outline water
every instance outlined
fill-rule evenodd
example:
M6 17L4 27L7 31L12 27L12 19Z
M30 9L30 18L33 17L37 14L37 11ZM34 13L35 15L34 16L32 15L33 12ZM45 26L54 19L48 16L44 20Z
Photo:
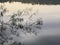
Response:
M11 13L15 13L19 10L22 11L20 10L27 9L28 8L29 10L29 8L32 9L31 13L37 12L36 13L37 16L33 18L36 18L41 17L43 20L43 24L42 29L38 32L39 34L39 40L41 38L43 40L39 42L43 43L40 45L59 45L60 43L60 38L57 37L60 37L60 5L41 5L37 4L39 5L26 4L18 2L11 2L13 3L6 2L8 3L3 3L2 5L4 5L5 9L6 7L8 11L5 15L4 21L6 22L10 19L8 18L13 14ZM7 16L7 14L8 14L8 15ZM37 30L36 29L36 31L37 31ZM51 40L50 41L50 39L51 39ZM47 41L46 42L46 40L47 40ZM55 41L55 42L54 43L54 41ZM48 43L50 44L47 44ZM1 5L1 3L0 4Z

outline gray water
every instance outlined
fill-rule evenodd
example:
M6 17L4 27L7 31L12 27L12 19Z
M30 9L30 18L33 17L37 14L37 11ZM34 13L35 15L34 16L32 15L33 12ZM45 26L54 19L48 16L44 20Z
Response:
M26 8L32 8L34 10L31 12L32 13L32 12L36 12L36 15L37 15L35 18L41 17L43 19L43 26L42 26L42 29L38 33L39 33L39 36L38 39L35 40L33 43L31 43L29 42L29 43L27 43L26 45L60 45L60 5L32 5L32 4L23 4L18 2L8 3L9 2L2 4L2 5L5 5L4 7L6 7L10 11L6 13L4 20L6 22L9 20L9 16L11 16L12 13L16 12L17 10L22 10ZM9 15L7 15L8 13ZM0 4L1 5L1 4ZM36 30L37 31L37 30Z

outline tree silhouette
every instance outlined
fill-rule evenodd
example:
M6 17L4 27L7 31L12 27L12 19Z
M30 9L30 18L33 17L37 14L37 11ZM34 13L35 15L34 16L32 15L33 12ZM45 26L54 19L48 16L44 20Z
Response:
M1 43L0 44L2 44L3 45L6 40L7 42L7 40L4 35L5 35L4 32L6 29L6 27L4 27L4 23L3 18L5 11L6 13L6 8L2 8L4 7L1 5L0 10L0 35L1 39L0 37Z
M10 19L10 20L12 27L15 27L17 29L22 29L27 31L28 32L34 32L36 31L32 31L34 26L34 24L36 28L40 30L41 30L41 27L43 24L42 18L39 18L34 22L30 24L29 25L30 21L29 23L27 23L29 19L31 21L31 18L36 15L36 12L35 12L31 14L31 9L25 9L22 11L17 11L17 14L13 14ZM25 14L28 15L29 15L29 17L27 21L26 21L24 25L23 24L23 23L25 19L23 18L22 18Z
M30 33L28 34L32 34L33 33L36 37L37 33L36 30L39 29L40 31L43 24L43 22L42 18L39 17L38 19L34 20L33 19L35 15L36 17L36 12L32 12L34 13L30 12L33 10L29 8L30 9L27 8L21 11L18 10L17 13L13 13L8 22L5 23L3 19L4 17L4 13L6 13L6 8L5 8L2 6L1 5L0 12L0 45L4 45L5 42L7 42L8 44L9 40L12 40L13 42L7 45L22 45L21 42L17 42L16 39L14 42L13 39L19 37L20 39L20 35L22 31L24 34ZM15 36L16 37L11 37L11 35ZM27 18L27 19L26 20L26 18ZM18 32L19 31L21 32ZM7 35L8 35L8 36L7 37ZM10 36L10 37L9 38L9 36ZM24 38L25 38L25 37L24 36Z

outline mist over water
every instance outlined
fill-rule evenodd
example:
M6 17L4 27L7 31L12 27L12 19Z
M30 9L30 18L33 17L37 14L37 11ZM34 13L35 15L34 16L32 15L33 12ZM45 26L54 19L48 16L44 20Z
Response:
M7 22L9 20L9 18L12 15L12 13L16 13L18 10L22 11L23 9L28 9L31 8L32 9L32 12L31 13L33 13L36 12L36 17L34 17L33 20L35 18L41 17L43 19L43 26L42 26L42 29L40 31L38 31L39 40L41 38L42 41L38 41L42 43L41 45L50 45L46 43L51 43L51 45L56 45L57 44L58 45L60 44L60 38L57 37L60 37L60 5L39 5L39 4L38 5L26 4L26 3L20 3L20 2L12 2L12 3L6 2L6 3L0 3L0 5L4 5L5 8L7 8L8 11L7 11L7 13L5 14L5 18L4 19L5 22ZM52 39L50 40L50 39ZM46 40L48 40L46 41ZM56 41L54 42L54 41ZM56 42L56 44L55 43ZM36 30L37 31L37 30ZM53 43L54 43L54 44ZM57 44L58 43L58 44Z

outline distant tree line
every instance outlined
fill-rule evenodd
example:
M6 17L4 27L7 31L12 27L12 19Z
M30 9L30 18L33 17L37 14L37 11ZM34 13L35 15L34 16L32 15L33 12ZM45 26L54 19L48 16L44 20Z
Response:
M0 0L0 2L5 2L9 1L10 2L14 1L26 3L38 4L52 4L57 5L55 4L60 4L60 0Z

